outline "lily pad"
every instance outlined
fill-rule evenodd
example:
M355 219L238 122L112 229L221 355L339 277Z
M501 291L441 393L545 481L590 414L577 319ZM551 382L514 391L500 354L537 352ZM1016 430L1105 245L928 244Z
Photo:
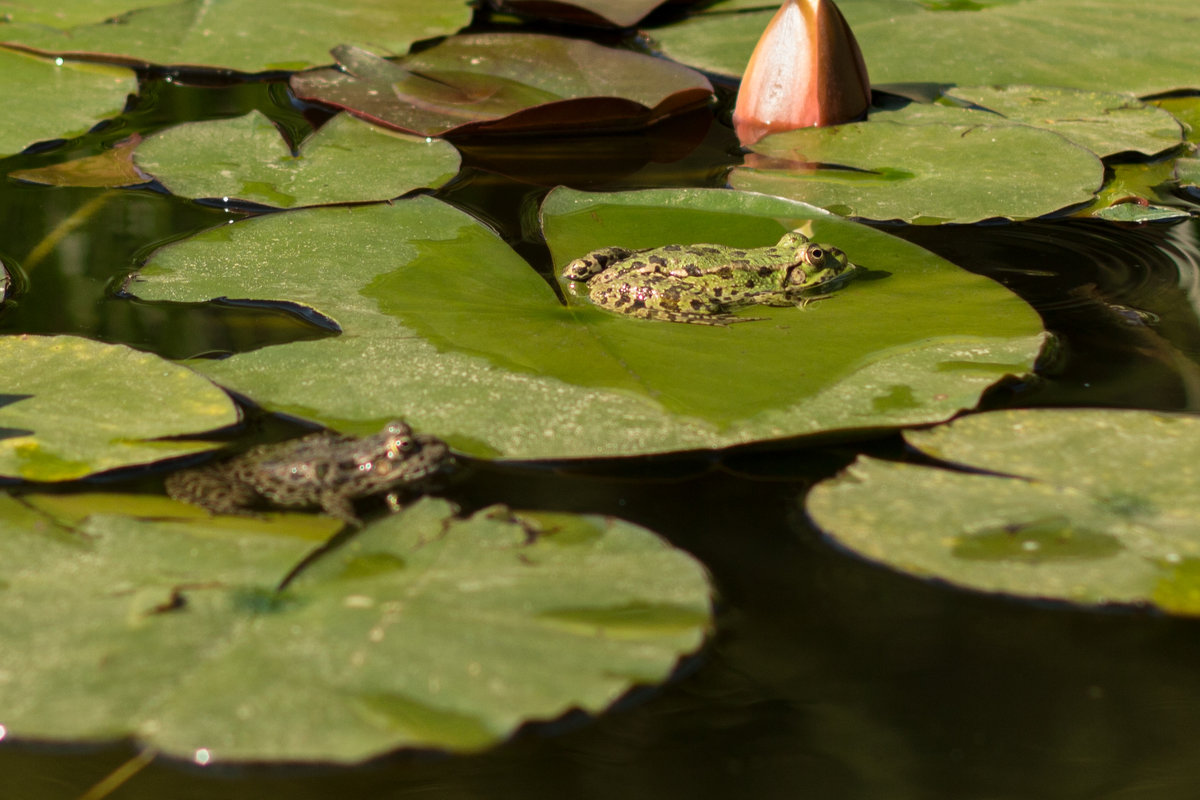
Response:
M493 0L492 4L500 10L542 19L551 19L575 24L596 25L608 25L625 28L634 25L667 0Z
M1194 158L1180 158L1175 161L1177 179L1181 186L1193 189L1200 188L1200 159Z
M729 181L735 188L764 192L807 202L846 215L882 220L893 219L920 222L971 222L997 217L1026 220L1090 201L1103 183L1104 167L1096 155L1052 132L1022 125L903 124L881 120L823 128L809 128L768 136L756 143L744 166L733 169Z
M62 29L89 23L98 23L121 15L130 10L131 6L142 8L173 3L178 0L80 0L56 0L52 3L39 4L20 0L0 0L0 14L6 24L34 25Z
M12 171L8 173L11 178L44 185L102 188L113 188L133 186L149 182L150 178L139 172L133 163L132 157L134 149L141 140L141 135L135 134L98 154L75 159L44 167Z
M168 441L161 438L193 435L236 423L239 412L227 394L197 373L158 357L119 345L110 345L72 336L0 336L0 363L4 364L3 392L0 396L0 475L35 481L60 481L77 479L94 473L212 449L213 443L198 441Z
M1028 2L962 4L962 10L948 10L945 4L907 0L840 0L839 5L860 44L874 84L919 83L974 85L999 84L1029 84L1147 95L1200 85L1194 65L1200 62L1200 38L1174 34L1195 23L1194 0L1164 0L1133 5L1126 0L1040 0ZM728 14L747 4L715 3L683 22L651 31L665 55L705 71L737 77L742 74L758 39L776 8Z
M711 624L710 588L702 565L641 527L609 519L558 514L528 514L524 525L497 507L458 521L445 501L427 498L371 526L340 546L307 562L283 590L277 587L315 547L310 538L251 518L196 520L186 508L180 519L163 498L124 497L124 514L105 511L79 518L71 498L28 496L25 504L0 495L0 676L0 701L10 737L98 742L131 736L164 753L197 761L306 760L352 762L405 746L475 751L503 740L525 722L554 719L574 708L599 713L633 686L665 680L680 657L699 648ZM27 668L32 652L38 653L38 669Z
M89 56L128 63L219 68L251 73L301 69L329 62L328 49L343 43L355 43L391 54L405 53L415 41L452 34L469 23L473 12L467 2L411 0L343 0L335 5L317 0L289 3L284 14L274 0L182 0L166 4L128 3L129 10L112 22L103 17L62 30L28 21L25 14L0 27L0 40L46 53Z
M1200 503L1193 488L1200 477L1200 418L1141 411L1052 409L995 412L970 416L931 430L904 434L912 445L930 455L983 473L861 458L840 477L817 484L807 499L811 519L839 543L868 558L914 574L981 590L1085 604L1153 604L1172 613L1200 615Z
M1153 105L1169 112L1184 126L1187 139L1193 143L1200 143L1200 95L1194 93L1182 96L1175 96L1159 98L1152 101Z
M171 193L190 198L228 198L284 208L298 206L387 200L419 187L438 187L457 174L460 161L457 151L447 142L404 135L375 126L346 114L337 115L301 143L295 155L272 122L259 111L238 118L182 124L148 137L133 154L136 166L158 179Z
M1184 139L1183 127L1169 112L1141 102L1132 96L1105 92L1090 92L1049 87L1019 86L991 86L987 87L956 87L946 93L947 97L977 105L1013 121L1051 130L1103 157L1129 151L1153 155L1178 146Z
M1187 209L1176 207L1181 203L1174 193L1180 182L1176 179L1176 165L1181 159L1160 159L1148 162L1130 162L1113 164L1106 169L1106 182L1086 213L1099 218L1120 221L1147 221L1157 219L1181 219L1189 216Z
M896 111L872 111L872 120L885 120L916 124L935 122L955 124L1002 124L1006 121L1050 130L1102 157L1128 152L1154 155L1180 145L1184 139L1184 128L1174 116L1160 108L1140 101L1131 95L1036 86L951 87L942 96L951 102L970 104L971 108L938 104L912 103Z
M664 117L705 104L711 96L712 87L702 75L678 64L628 51L607 48L587 41L535 34L494 33L454 37L424 51L392 62L357 47L339 47L333 51L340 67L299 73L290 80L294 92L300 97L341 107L383 124L427 136L485 132L508 133L641 127Z
M102 119L121 112L129 95L137 91L136 75L128 69L88 64L62 63L0 48L0 93L5 99L4 123L0 125L0 157L14 154L40 141L71 137L84 133Z
M705 240L745 246L775 243L786 230L805 224L818 239L832 241L872 272L807 309L754 309L769 320L720 328L638 320L602 311L582 300L565 308L551 286L480 222L429 197L348 209L311 209L234 223L158 250L128 288L143 299L194 302L217 297L283 301L311 308L340 325L342 336L265 348L193 366L268 408L320 421L342 430L369 430L396 415L474 455L531 458L609 456L717 447L840 429L860 429L940 420L976 403L980 393L998 378L1029 371L1042 341L1040 320L1028 305L999 285L964 271L916 246L804 205L765 196L719 190L664 190L604 195L555 190L542 208L546 235L557 265L614 240L630 247Z

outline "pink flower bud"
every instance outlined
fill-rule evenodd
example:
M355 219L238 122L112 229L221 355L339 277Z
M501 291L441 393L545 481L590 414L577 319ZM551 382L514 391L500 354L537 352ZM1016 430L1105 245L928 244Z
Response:
M870 104L870 84L861 51L849 26L832 0L786 0L766 28L753 53L743 76L733 117L735 131L743 145L751 145L767 134L806 127L835 125L861 118Z

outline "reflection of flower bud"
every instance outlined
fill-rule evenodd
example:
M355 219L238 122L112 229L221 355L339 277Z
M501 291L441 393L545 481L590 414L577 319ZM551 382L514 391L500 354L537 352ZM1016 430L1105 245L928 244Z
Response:
M833 125L860 118L870 105L870 86L862 54L850 28L832 0L784 0L783 5L767 26L752 55L743 77L733 117L736 132L743 145L753 144L767 134L804 127Z

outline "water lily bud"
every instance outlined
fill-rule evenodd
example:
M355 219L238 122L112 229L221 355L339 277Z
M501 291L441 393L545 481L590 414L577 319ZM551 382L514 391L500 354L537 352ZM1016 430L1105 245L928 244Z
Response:
M870 105L870 84L861 51L849 26L832 0L786 0L767 26L752 55L743 77L733 117L735 131L743 145L750 145L770 133L806 127L835 125L860 118Z

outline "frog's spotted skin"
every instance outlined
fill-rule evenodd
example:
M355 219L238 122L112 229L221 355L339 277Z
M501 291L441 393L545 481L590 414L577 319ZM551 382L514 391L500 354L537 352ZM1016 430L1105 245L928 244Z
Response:
M568 263L561 274L570 281L586 282L591 302L612 311L642 318L699 324L718 325L762 319L732 315L732 309L755 304L774 306L802 305L826 297L852 279L860 268L850 263L840 249L812 242L797 230L785 234L776 245L748 250L713 244L671 245L643 250L607 246Z
M392 421L378 434L360 438L324 431L287 442L256 447L225 462L184 470L170 475L166 481L167 494L176 499L198 505L218 514L246 514L257 507L317 508L354 526L361 524L354 513L353 500L367 496L404 489L419 490L424 481L447 466L452 459L446 444L432 436L416 434L402 421Z

